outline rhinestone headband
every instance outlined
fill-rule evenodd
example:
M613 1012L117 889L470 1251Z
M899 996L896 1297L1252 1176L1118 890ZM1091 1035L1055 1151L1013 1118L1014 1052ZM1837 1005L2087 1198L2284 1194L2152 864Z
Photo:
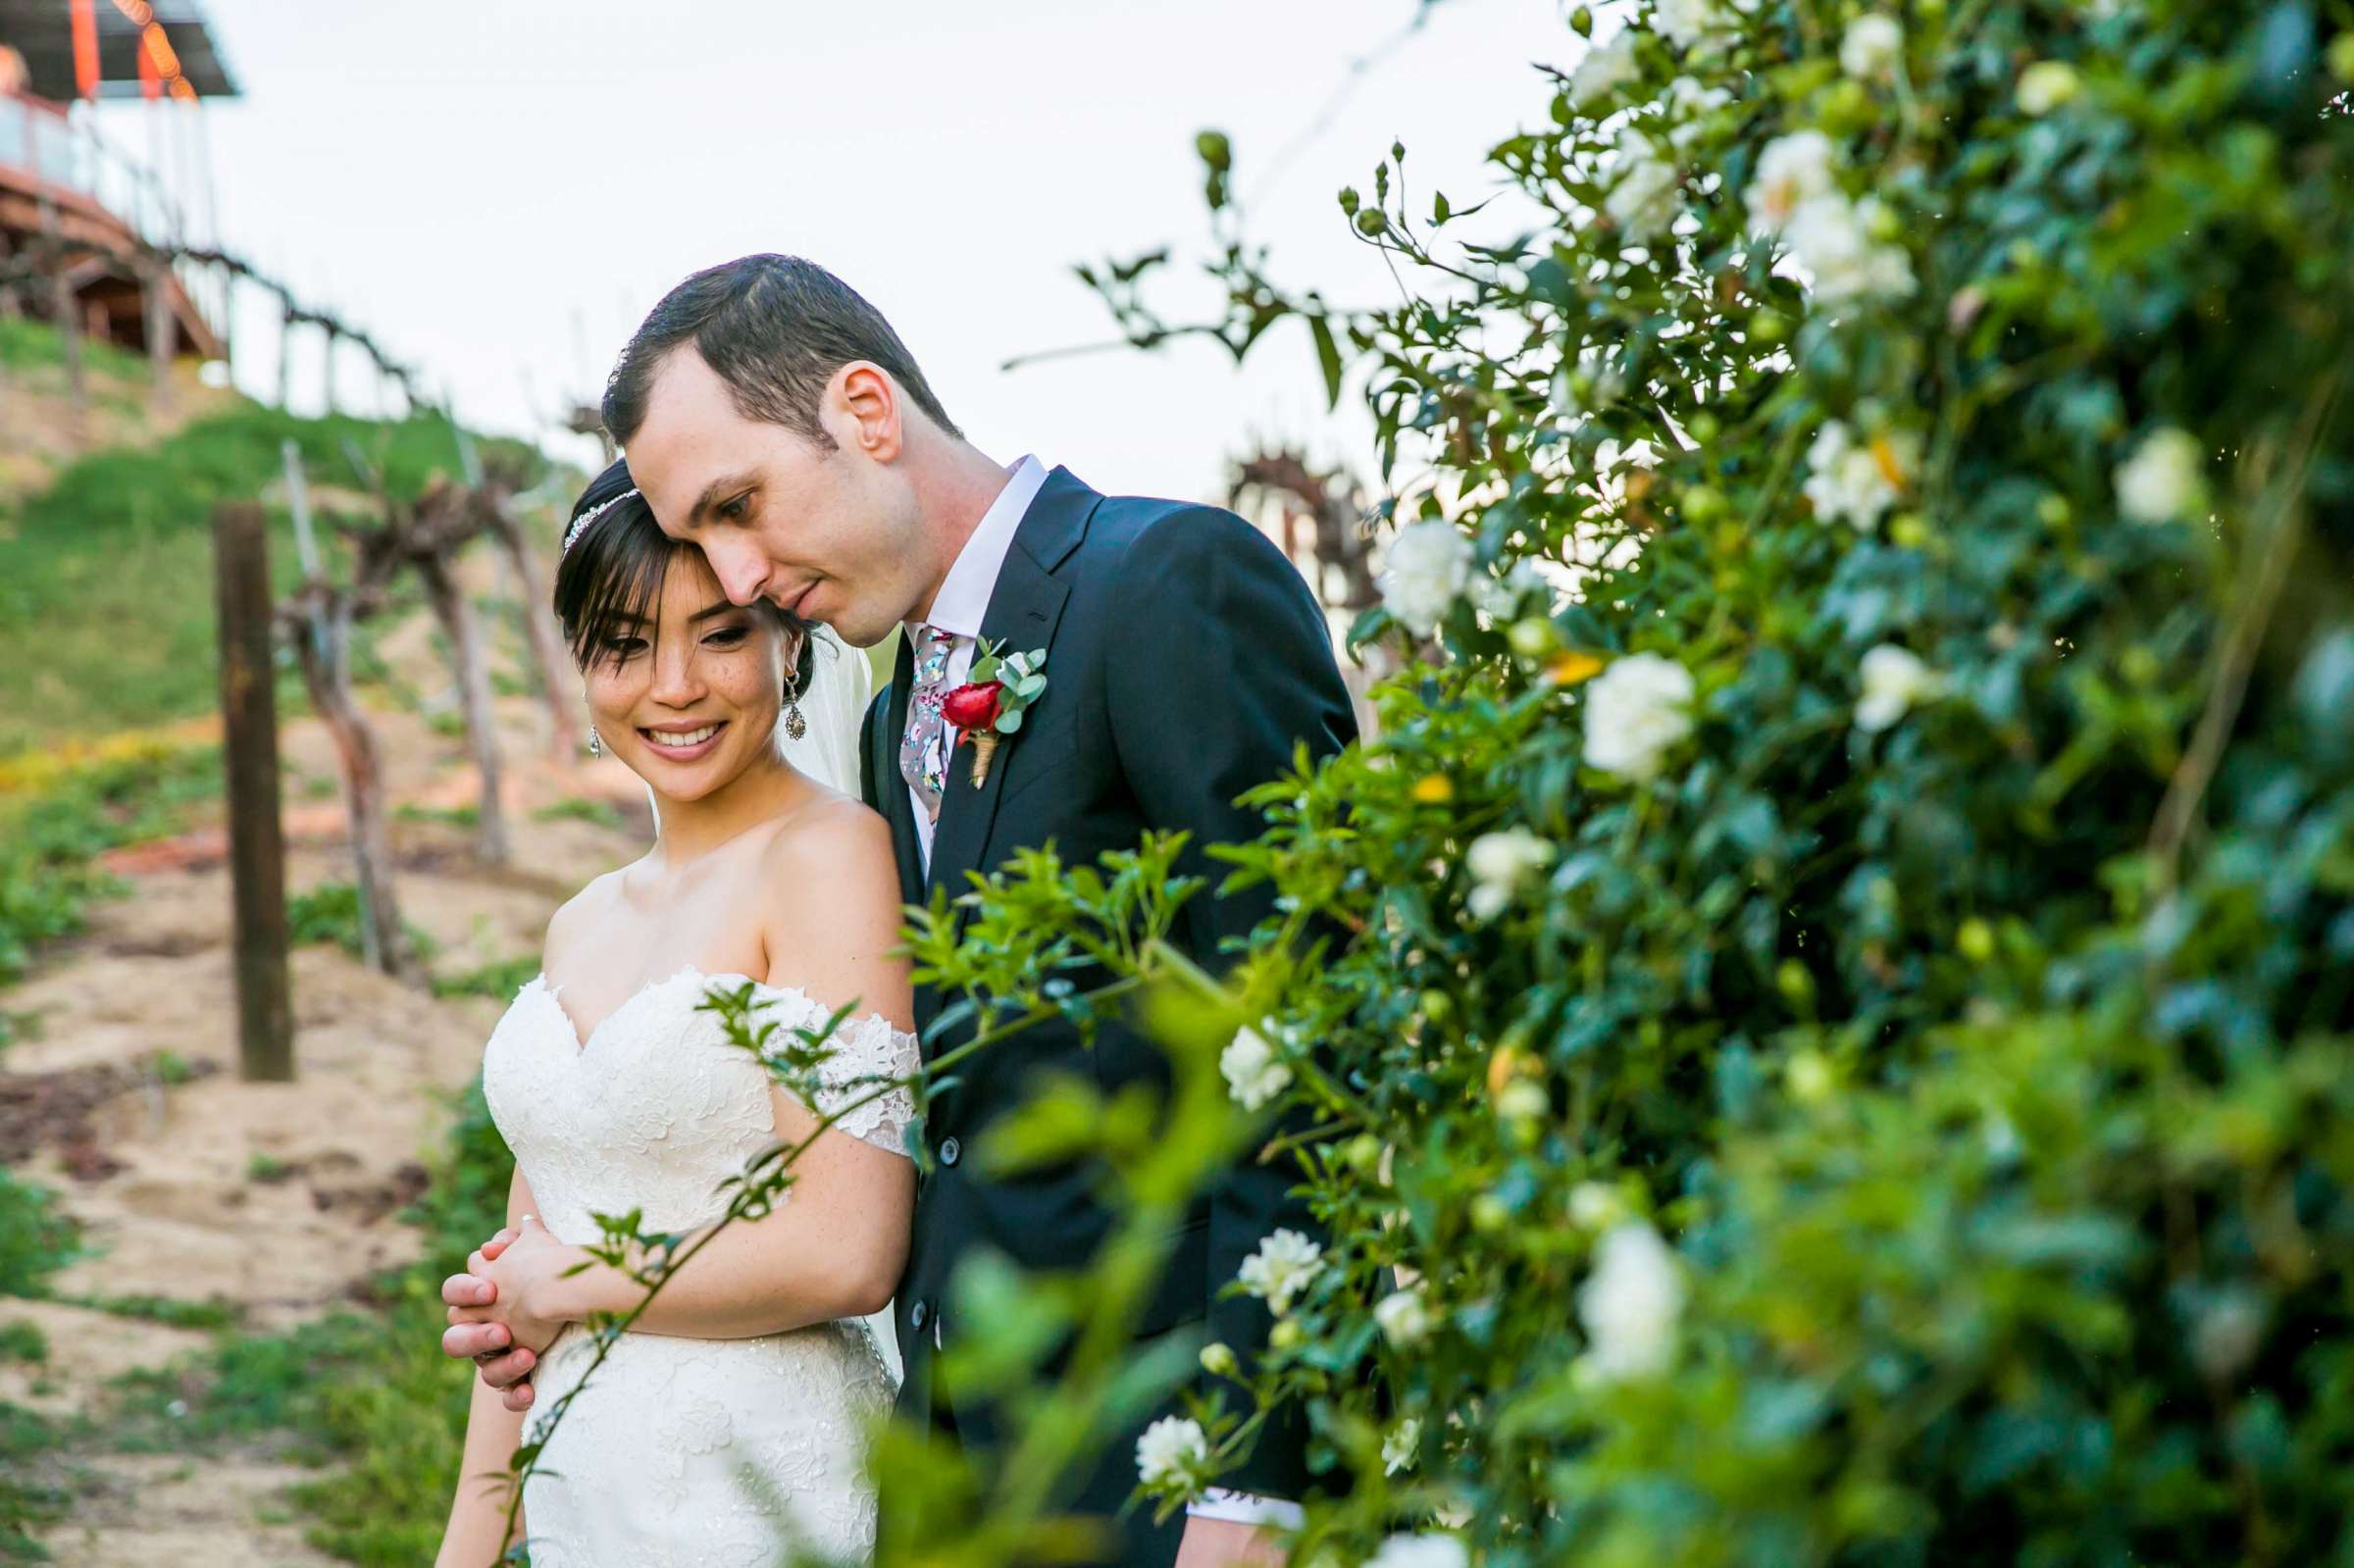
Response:
M575 520L568 529L561 542L560 555L568 552L590 526L607 511L627 500L640 495L640 491L634 487L594 506Z

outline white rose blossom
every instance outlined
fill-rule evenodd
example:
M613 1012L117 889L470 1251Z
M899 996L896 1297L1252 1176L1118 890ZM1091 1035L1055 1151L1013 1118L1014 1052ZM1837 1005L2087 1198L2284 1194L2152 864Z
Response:
M1496 1096L1495 1105L1498 1116L1508 1122L1540 1120L1548 1115L1552 1108L1551 1095L1542 1084L1521 1077L1509 1082Z
M1467 848L1464 865L1475 885L1466 902L1474 918L1484 923L1493 919L1510 905L1530 878L1551 864L1557 851L1551 842L1521 826L1480 835Z
M1396 1348L1408 1348L1425 1339L1433 1327L1431 1314L1423 1296L1420 1285L1390 1293L1374 1306L1373 1313L1377 1325L1387 1340Z
M1381 1450L1386 1474L1394 1475L1414 1467L1417 1463L1420 1433L1419 1421L1411 1416L1404 1418L1384 1439Z
M1467 1549L1458 1536L1436 1534L1410 1535L1397 1534L1388 1538L1373 1557L1366 1560L1365 1568L1468 1568L1469 1558Z
M1400 531L1389 547L1378 582L1387 610L1416 636L1429 636L1467 585L1475 558L1471 541L1457 527L1440 520L1413 523Z
M1680 211L1678 174L1672 162L1661 158L1649 138L1631 129L1620 140L1613 160L1613 183L1604 202L1604 209L1629 240L1646 244L1668 232Z
M2021 113L2033 118L2045 117L2074 97L2080 86L2080 79L2074 69L2065 61L2046 61L2033 63L2021 74L2016 90L2017 103Z
M1837 151L1828 137L1818 130L1807 129L1773 138L1761 153L1755 177L1745 196L1753 232L1767 233L1781 229L1805 202L1821 196L1837 194Z
M2195 437L2178 428L2167 427L2151 432L2114 475L2118 501L2123 515L2137 522L2163 523L2195 513L2204 506L2206 493L2203 454Z
M1584 109L1612 94L1639 76L1632 33L1622 30L1604 43L1590 47L1571 74L1566 93L1573 108Z
M1744 14L1754 13L1758 0L1656 0L1650 13L1653 27L1680 49L1688 49L1734 25L1727 9Z
M1881 644L1866 652L1860 664L1861 695L1854 714L1857 727L1868 733L1880 733L1896 724L1913 707L1941 695L1946 686L1945 678L1908 650L1893 644Z
M1672 127L1668 133L1669 144L1679 152L1686 151L1708 126L1710 118L1732 102L1732 93L1721 87L1704 88L1691 76L1677 76L1668 86L1663 101Z
M1262 1239L1256 1251L1243 1262L1237 1275L1249 1294L1266 1300L1273 1312L1280 1316L1288 1311L1295 1297L1312 1282L1321 1267L1321 1247L1301 1233L1280 1228Z
M1836 421L1826 423L1810 446L1807 460L1811 471L1801 489L1823 521L1844 521L1859 531L1871 532L1901 497L1900 481L1908 481L1918 462L1919 438L1912 432L1892 432L1871 445L1858 444L1848 427Z
M1206 1436L1200 1424L1192 1419L1171 1416L1152 1422L1140 1438L1135 1450L1139 1479L1146 1486L1179 1485L1189 1495L1203 1486L1203 1472L1209 1458Z
M1833 306L1858 301L1902 299L1916 288L1910 256L1901 245L1875 238L1875 231L1890 228L1894 219L1875 197L1853 202L1834 192L1802 201L1781 230L1785 252L1809 274L1810 291L1822 303Z
M1241 1029L1221 1053L1220 1070L1229 1087L1231 1097L1247 1111L1256 1112L1283 1092L1293 1081L1292 1069L1277 1058L1272 1044L1255 1031L1247 1026Z
M1603 1231L1624 1216L1626 1206L1623 1197L1615 1189L1601 1183L1589 1181L1580 1183L1572 1189L1568 1198L1568 1210L1571 1222L1582 1230Z
M1635 654L1619 658L1585 686L1585 760L1592 767L1641 782L1657 775L1664 754L1688 734L1694 725L1689 712L1697 689L1690 672L1674 660L1653 654Z
M1891 76L1903 58L1905 40L1902 25L1893 18L1879 13L1870 13L1858 18L1851 24L1843 39L1839 55L1841 68L1849 76L1868 81L1883 80Z
M1632 1221L1608 1232L1597 1244L1595 1269L1579 1292L1578 1311L1590 1344L1581 1364L1588 1375L1606 1384L1652 1376L1665 1370L1671 1359L1685 1291L1672 1252L1649 1225Z

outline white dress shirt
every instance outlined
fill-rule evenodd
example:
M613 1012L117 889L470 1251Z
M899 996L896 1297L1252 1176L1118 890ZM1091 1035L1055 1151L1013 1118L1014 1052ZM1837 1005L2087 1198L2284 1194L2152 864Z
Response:
M953 634L945 680L949 691L966 682L975 659L984 619L1016 531L1048 477L1048 471L1036 456L1025 455L1009 468L1007 481L966 540L935 597L927 618L904 623L903 632L920 656L920 629L929 626ZM909 792L923 864L928 872L935 827L928 809L910 784ZM952 743L948 751L951 771L958 761ZM947 727L947 740L954 741L953 727Z
M1025 455L1009 467L1007 481L960 550L924 619L909 621L902 626L911 647L921 652L921 628L928 626L953 634L945 680L947 690L965 683L975 659L984 619L1016 531L1048 477L1048 470L1035 455ZM1187 1508L1189 1515L1251 1524L1299 1528L1305 1513L1297 1502L1212 1488ZM923 864L928 872L936 827L920 796L908 785ZM956 765L955 747L950 746L950 768Z

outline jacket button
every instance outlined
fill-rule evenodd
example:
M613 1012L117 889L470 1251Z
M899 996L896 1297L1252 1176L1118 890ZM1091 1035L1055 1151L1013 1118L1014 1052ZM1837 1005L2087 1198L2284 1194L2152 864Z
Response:
M920 1331L926 1326L930 1315L929 1305L926 1301L919 1299L911 1305L909 1312L909 1321L911 1328Z
M958 1138L951 1136L944 1139L939 1149L939 1158L942 1165L953 1167L958 1161L961 1153L961 1146Z

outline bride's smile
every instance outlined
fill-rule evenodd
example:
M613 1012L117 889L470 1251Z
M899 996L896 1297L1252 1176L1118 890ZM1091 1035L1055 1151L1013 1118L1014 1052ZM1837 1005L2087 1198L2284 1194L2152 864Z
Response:
M686 728L667 731L659 726L641 728L640 732L659 753L673 760L691 760L707 754L713 743L729 723L725 719Z

